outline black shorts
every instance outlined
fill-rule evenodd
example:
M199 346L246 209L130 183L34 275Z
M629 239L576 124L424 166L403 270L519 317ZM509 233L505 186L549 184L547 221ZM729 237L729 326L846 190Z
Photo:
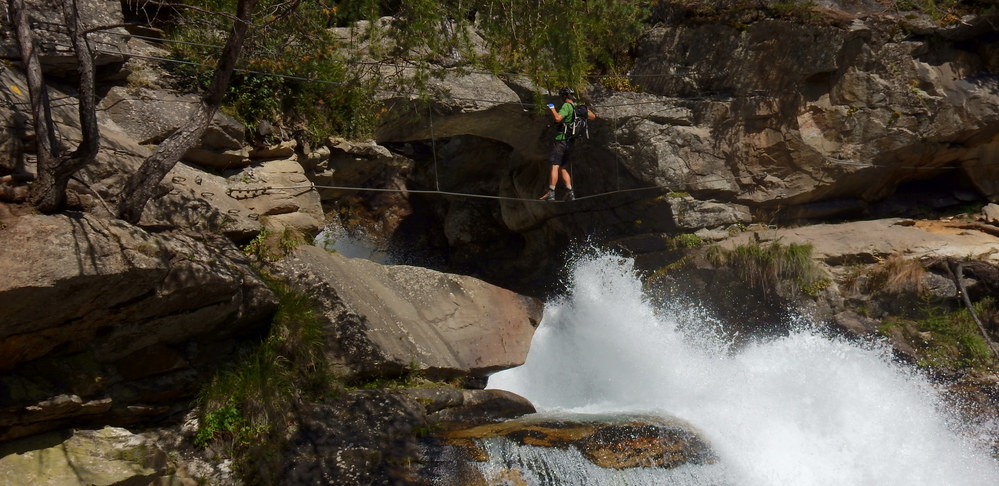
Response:
M551 165L568 167L571 163L568 156L572 146L572 142L568 140L556 140L550 154L550 161Z

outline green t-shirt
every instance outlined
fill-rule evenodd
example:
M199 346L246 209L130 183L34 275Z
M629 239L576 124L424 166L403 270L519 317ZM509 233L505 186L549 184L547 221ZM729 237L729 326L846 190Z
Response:
M572 122L574 115L574 104L566 101L560 108L558 112L563 118L562 122L562 127L560 127L555 137L556 141L567 140L566 129L565 131L564 126Z

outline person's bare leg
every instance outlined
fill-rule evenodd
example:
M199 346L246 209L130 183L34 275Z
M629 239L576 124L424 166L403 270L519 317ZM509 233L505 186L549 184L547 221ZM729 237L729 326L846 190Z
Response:
M549 179L549 190L539 199L546 200L554 200L555 194L555 190L558 180L559 166L555 165L552 165L551 171Z
M562 177L565 184L567 190L562 200L570 201L575 200L574 192L572 186L571 177L569 171L563 168L561 170Z
M572 186L570 174L568 170L562 168L561 171L563 181L565 184L567 189L571 190ZM552 178L554 181L555 179L554 172Z

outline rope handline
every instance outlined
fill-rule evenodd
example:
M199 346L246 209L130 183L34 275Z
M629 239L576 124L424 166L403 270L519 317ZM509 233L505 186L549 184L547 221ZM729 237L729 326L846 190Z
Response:
M434 132L432 107L428 107L428 118L430 129L436 190L386 189L329 186L325 188L344 190L388 191L421 193L520 201L530 201L534 198L520 198L440 191L438 168L438 158L436 152L436 136ZM826 159L824 163L864 168L892 170L931 170L936 171L957 170L961 167L898 166L842 160ZM340 86L350 84L346 82L339 82L238 68L240 72L291 79L306 82L327 84ZM615 175L618 190L575 198L579 200L598 197L623 192L656 189L669 190L662 186L654 186L632 189L620 190L620 161L616 160ZM126 54L127 56L195 66L212 67L206 64L162 57L136 54ZM611 104L592 104L597 107L608 108L666 103L667 99ZM534 106L534 103L514 102L506 100L494 100L458 97L451 97L455 100L473 101L513 105ZM379 93L418 95L422 93L402 90L376 89ZM976 162L966 161L962 165L991 165L999 162L980 159ZM617 118L610 118L614 134L615 144L618 144ZM718 99L717 95L680 98L685 101L704 99ZM93 51L114 54L123 54L116 51L104 51L99 48ZM718 178L719 181L730 181L730 178ZM741 95L746 98L753 95ZM701 181L710 181L710 179L701 179ZM765 95L758 96L773 97Z
M257 192L271 190L316 189L325 189L355 191L362 191L408 193L453 196L497 200L531 202L549 203L553 202L542 199L492 195L435 190L376 188L307 184L302 185L241 188L233 187L227 188L227 193L238 192ZM601 197L622 193L652 190L669 190L661 186L648 186L639 188L621 189L574 198L576 201ZM571 202L555 200L554 202Z

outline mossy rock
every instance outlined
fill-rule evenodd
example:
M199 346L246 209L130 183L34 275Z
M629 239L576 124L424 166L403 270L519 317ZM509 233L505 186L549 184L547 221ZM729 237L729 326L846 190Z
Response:
M146 486L166 473L167 459L164 452L141 437L120 428L107 427L97 430L81 430L69 435L58 433L49 433L9 442L0 447L0 483L62 486L81 485Z

